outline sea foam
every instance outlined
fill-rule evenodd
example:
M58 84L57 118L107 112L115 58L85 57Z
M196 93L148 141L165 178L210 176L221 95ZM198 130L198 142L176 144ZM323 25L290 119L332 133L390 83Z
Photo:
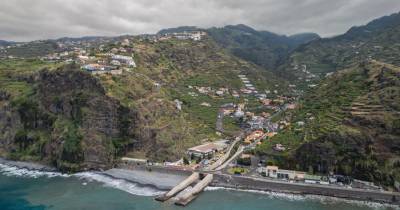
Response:
M163 192L153 188L145 186L141 186L138 184L126 181L127 180L113 178L96 172L85 172L73 174L71 175L58 172L54 172L38 170L34 169L23 168L16 166L0 163L0 175L8 176L10 177L37 178L49 178L60 177L69 178L74 177L82 180L95 181L102 184L107 187L115 188L129 193L134 195L145 196L153 196L161 194Z
M393 209L400 210L400 207L398 206L387 204L383 204L375 202L363 201L350 200L341 198L332 197L316 195L304 195L285 193L273 192L269 191L249 190L239 189L220 187L207 187L204 191L217 191L221 190L230 191L234 191L251 193L262 194L268 196L269 198L273 198L286 200L293 201L316 201L325 204L346 203L357 206L363 207L367 207L379 210L384 209Z
M0 173L1 175L10 176L22 177L33 178L46 177L50 178L55 177L69 177L69 175L58 172L43 171L39 170L23 168L18 168L20 167L10 165L2 164L0 162Z
M115 188L129 193L134 195L145 196L154 196L162 194L163 192L151 187L143 186L141 186L138 184L121 179L117 179L106 175L101 174L97 172L81 172L83 173L78 173L73 175L77 177L88 181L94 181L99 182L104 184L104 186L109 187Z

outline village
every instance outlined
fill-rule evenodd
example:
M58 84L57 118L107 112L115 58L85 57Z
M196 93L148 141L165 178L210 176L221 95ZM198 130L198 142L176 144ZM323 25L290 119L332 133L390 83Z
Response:
M322 174L318 175L308 172L282 169L268 161L268 157L260 157L254 154L254 150L265 141L269 141L283 129L291 125L288 119L283 118L278 115L283 112L296 109L297 105L297 98L280 95L277 90L267 90L261 91L256 88L245 74L239 74L238 77L241 81L243 87L238 90L231 89L223 87L215 88L204 86L188 86L188 94L193 97L197 97L200 95L206 95L211 97L254 98L258 101L259 105L271 111L267 112L255 113L247 110L247 99L242 103L227 103L220 106L216 118L216 131L219 136L224 137L216 141L202 140L203 144L192 147L187 149L186 156L175 162L154 163L148 160L134 159L134 162L138 161L144 164L156 165L167 168L192 171L207 172L253 178L259 178L272 181L274 180L292 183L301 183L315 185L320 185L333 186L347 188L358 188L372 190L381 190L381 187L377 186L372 183L353 179L349 177L337 174ZM223 118L231 118L238 122L240 129L234 136L224 135L224 131ZM282 153L288 150L288 145L281 143L275 143L272 148L275 153ZM176 100L177 109L182 109L182 101ZM210 107L213 106L207 102L202 102L199 106ZM301 121L295 123L300 127L305 125L305 122ZM296 88L292 84L291 88Z
M352 178L335 174L325 175L310 174L306 172L282 169L275 165L268 162L265 157L259 157L252 152L264 142L268 142L282 130L291 125L290 120L279 115L288 110L293 110L297 108L297 97L282 94L278 86L272 89L266 89L262 90L257 88L246 73L236 75L241 84L241 88L237 89L222 87L198 86L190 85L186 87L188 95L195 98L201 95L217 98L233 98L232 102L221 105L218 109L215 125L215 130L220 139L214 142L204 138L203 144L188 148L185 156L174 162L154 163L148 160L124 157L123 160L148 165L157 165L196 171L217 171L218 173L267 179L310 184L329 185L379 190L380 188L371 183L350 179ZM116 75L121 74L125 71L133 71L137 66L135 59L135 49L129 38L121 38L117 40L109 40L105 39L100 42L69 40L57 41L60 51L41 57L41 61L52 62L74 63L79 65L82 70L94 75L107 74ZM190 31L192 32L172 33L140 36L140 39L145 39L151 42L161 42L169 39L200 41L207 33L200 31ZM224 127L224 118L231 118L238 126L239 130L233 135L226 134ZM306 65L293 64L293 69L303 72L307 81L311 82L316 76L308 71ZM277 142L271 147L275 153L283 153L289 149L284 143ZM265 111L255 113L249 108L250 99ZM183 103L175 98L176 109L182 110ZM213 106L210 102L202 101L199 106L208 107ZM296 85L290 84L291 91L296 92ZM303 127L306 122L300 121L295 124ZM5 52L13 47L0 48ZM316 87L310 83L309 87Z

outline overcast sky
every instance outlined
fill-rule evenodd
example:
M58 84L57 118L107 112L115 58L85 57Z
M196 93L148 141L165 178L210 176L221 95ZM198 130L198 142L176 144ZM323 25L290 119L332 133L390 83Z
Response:
M362 25L375 18L400 11L400 0L213 0L81 0L0 0L0 39L20 41L63 37L68 36L73 37L97 35L103 35L110 36L114 35L131 34L154 33L161 29L185 25L204 27L220 26L243 23L260 30L266 30L282 34L291 34L303 32L315 32L323 36L330 36L342 33L354 25Z

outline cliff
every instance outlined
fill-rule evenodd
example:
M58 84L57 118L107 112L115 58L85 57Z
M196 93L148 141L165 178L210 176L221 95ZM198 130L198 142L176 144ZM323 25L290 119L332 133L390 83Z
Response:
M123 107L118 101L106 95L105 90L97 79L86 73L79 70L74 70L74 66L68 66L53 71L45 70L39 72L31 82L34 91L28 96L9 102L10 97L3 93L0 115L4 116L0 122L0 127L3 131L2 146L2 151L7 153L10 158L17 159L30 159L52 163L60 169L70 171L94 169L110 167L116 155L127 146L134 143L136 114L134 110Z

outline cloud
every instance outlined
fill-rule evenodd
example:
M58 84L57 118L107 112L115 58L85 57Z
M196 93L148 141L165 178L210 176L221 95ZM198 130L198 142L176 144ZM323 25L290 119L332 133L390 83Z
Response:
M105 35L109 36L125 34L131 34L154 33L161 29L185 25L204 27L221 26L241 23L246 24L260 30L266 30L283 34L292 34L302 32L316 32L323 36L329 36L342 33L348 30L351 26L364 24L373 19L378 17L400 11L400 0L394 0L337 0L333 1L323 0L248 0L244 1L234 0L102 0L1 0L0 15L0 39L22 41L29 40L53 38L68 36L79 37L77 36Z

